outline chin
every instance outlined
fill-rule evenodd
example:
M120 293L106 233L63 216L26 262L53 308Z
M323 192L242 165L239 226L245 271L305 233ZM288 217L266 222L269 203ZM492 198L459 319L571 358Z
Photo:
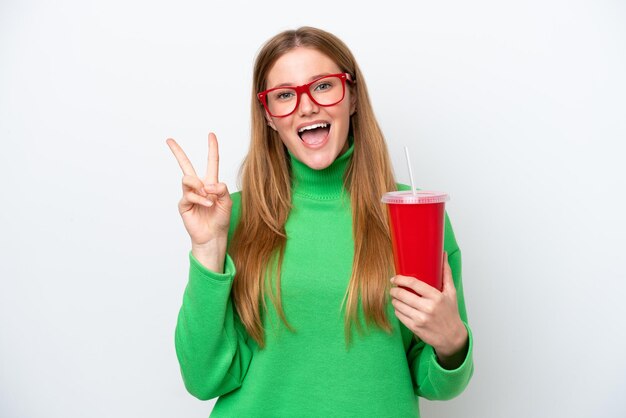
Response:
M320 156L309 156L305 155L301 157L303 158L297 156L298 160L310 168L316 170L321 170L327 167L332 164L332 160L328 158L320 158Z
M330 166L339 156L342 150L338 148L332 148L328 147L331 149L318 150L313 152L312 155L308 155L303 162L308 166L313 169L317 170L321 170L326 168Z
M317 162L317 161L311 164L308 164L306 165L315 170L322 170L328 167L332 164L333 161L321 162Z

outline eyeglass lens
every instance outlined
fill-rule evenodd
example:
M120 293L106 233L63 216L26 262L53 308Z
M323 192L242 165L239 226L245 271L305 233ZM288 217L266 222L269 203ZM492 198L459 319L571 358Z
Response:
M317 104L323 106L330 106L338 103L343 98L344 92L343 82L338 76L329 76L316 81L309 86L310 95ZM271 114L275 116L281 116L289 114L294 110L298 102L297 91L293 88L286 87L271 91L267 96L267 105Z

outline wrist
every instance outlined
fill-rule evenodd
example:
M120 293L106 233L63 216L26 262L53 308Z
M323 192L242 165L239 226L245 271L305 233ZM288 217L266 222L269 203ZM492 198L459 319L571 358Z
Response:
M210 240L205 243L199 244L192 242L192 249L191 251L194 257L207 269L217 273L223 273L223 270L226 253L227 240L227 236L221 236Z
M213 238L208 239L206 242L201 243L197 243L192 240L191 242L193 251L194 249L200 252L204 252L213 251L218 248L227 243L227 239L228 237L227 233L223 233L218 235Z
M434 347L438 358L444 362L448 359L457 358L460 354L464 354L466 350L469 337L466 327L461 321L459 323L448 342L445 346Z

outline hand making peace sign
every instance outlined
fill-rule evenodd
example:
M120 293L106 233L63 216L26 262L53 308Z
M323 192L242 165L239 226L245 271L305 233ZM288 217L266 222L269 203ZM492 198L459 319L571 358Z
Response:
M182 181L183 195L178 207L186 229L191 239L193 247L206 247L212 242L224 241L224 247L229 227L232 202L226 184L218 182L219 160L218 144L215 134L210 133L208 139L209 146L207 170L204 179L199 178L187 156L174 139L167 139L167 144L176 158L184 174Z

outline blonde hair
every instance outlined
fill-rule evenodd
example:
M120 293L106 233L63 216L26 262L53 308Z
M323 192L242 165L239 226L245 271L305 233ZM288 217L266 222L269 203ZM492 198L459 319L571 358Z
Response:
M309 26L280 33L267 41L258 54L254 67L251 112L252 123L250 148L241 168L241 217L232 239L229 250L235 262L237 273L233 285L232 296L238 314L249 335L263 348L265 344L261 307L267 312L266 296L270 298L279 316L289 330L294 331L284 315L280 295L280 271L287 239L285 226L291 207L291 167L288 153L277 132L267 126L263 107L256 97L257 93L266 89L267 75L277 59L294 48L302 46L316 49L329 57L345 72L350 73L355 81L350 87L356 96L356 111L351 117L351 130L354 140L354 152L344 176L346 188L350 195L353 221L354 261L350 281L342 304L345 308L344 323L346 343L350 343L351 323L355 322L359 333L362 329L358 316L359 301L368 326L374 324L389 333L392 329L386 313L389 278L393 273L391 245L386 209L380 201L382 194L396 188L385 140L373 112L363 76L351 52L342 41L330 33Z

